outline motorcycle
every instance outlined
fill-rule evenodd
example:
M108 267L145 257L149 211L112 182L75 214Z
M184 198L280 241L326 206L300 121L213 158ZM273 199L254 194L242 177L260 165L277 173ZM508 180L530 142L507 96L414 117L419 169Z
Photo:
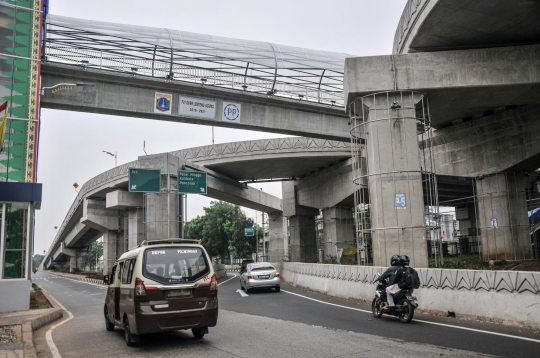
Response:
M401 322L405 323L409 323L412 319L414 315L414 310L418 307L417 298L412 295L414 289L408 289L402 290L395 294L394 297L395 306L383 310L384 302L384 298L386 294L387 281L385 279L383 282L377 281L375 296L372 302L372 313L375 318L380 318L383 314L392 315L398 317Z

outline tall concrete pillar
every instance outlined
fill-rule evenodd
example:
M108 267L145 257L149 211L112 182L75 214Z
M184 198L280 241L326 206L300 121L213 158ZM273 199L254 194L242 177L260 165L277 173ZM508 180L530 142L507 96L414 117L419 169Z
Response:
M117 259L125 252L124 247L124 231L116 231L111 230L103 232L103 274L110 274L113 266Z
M129 208L124 216L127 221L124 227L126 228L127 250L137 246L142 243L144 235L143 230L143 207L137 207L135 208Z
M69 259L69 272L75 272L77 268L77 256L70 256Z
M281 262L287 255L286 245L285 240L285 236L283 224L283 217L282 213L268 213L269 244L268 254L270 262Z
M354 233L353 214L351 208L347 207L331 207L322 210L323 218L324 242L324 251L325 255L338 256L337 249L344 249L343 253L341 263L352 263L357 260L356 253L356 242Z
M317 256L317 243L315 215L297 215L289 217L289 225L288 229L289 233L289 259L293 262L297 262L314 263L318 261Z
M427 247L425 231L425 220L420 155L418 143L417 104L422 102L422 95L402 92L395 97L390 93L376 94L362 98L362 110L366 119L365 130L365 139L367 154L369 201L371 205L371 219L374 262L374 266L389 266L391 255L396 254L409 255L413 267L428 267ZM392 105L395 101L399 105Z
M476 179L478 214L482 244L483 256L485 260L524 260L532 258L531 238L529 232L529 227L525 189L529 185L526 177L516 173L502 173Z
M288 230L289 261L294 262L317 262L317 236L315 218L319 213L318 209L311 208L303 206L297 204L297 198L295 184L293 181L282 182L283 208L283 216L288 217Z

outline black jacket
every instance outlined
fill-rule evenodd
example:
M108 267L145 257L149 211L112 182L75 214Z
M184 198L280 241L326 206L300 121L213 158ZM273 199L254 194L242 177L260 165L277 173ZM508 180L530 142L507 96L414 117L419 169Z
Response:
M396 272L398 271L400 267L398 266L391 266L380 276L379 280L382 281L388 278L388 285L390 285L394 284Z

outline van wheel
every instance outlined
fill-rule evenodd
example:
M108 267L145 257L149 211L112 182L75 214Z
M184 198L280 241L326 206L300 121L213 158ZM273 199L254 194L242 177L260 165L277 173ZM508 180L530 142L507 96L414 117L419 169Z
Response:
M192 333L195 339L199 339L203 338L205 334L203 329L201 328L193 328L192 331Z
M137 340L135 336L131 334L130 330L129 321L127 317L126 317L124 321L124 335L126 343L127 346L131 347L136 345Z
M105 322L105 326L107 331L113 331L115 327L116 326L112 323L110 321L108 317L108 310L105 306L104 314Z

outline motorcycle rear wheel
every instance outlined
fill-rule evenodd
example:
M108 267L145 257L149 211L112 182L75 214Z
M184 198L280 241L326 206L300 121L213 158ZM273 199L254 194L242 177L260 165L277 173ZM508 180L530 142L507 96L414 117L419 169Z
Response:
M410 302L406 299L402 299L398 304L400 306L401 310L401 311L398 316L400 321L404 323L408 323L413 319L414 313L414 308Z
M382 303L378 298L374 298L372 302L372 312L374 317L376 318L380 318L382 315L383 314L382 309L381 307Z

